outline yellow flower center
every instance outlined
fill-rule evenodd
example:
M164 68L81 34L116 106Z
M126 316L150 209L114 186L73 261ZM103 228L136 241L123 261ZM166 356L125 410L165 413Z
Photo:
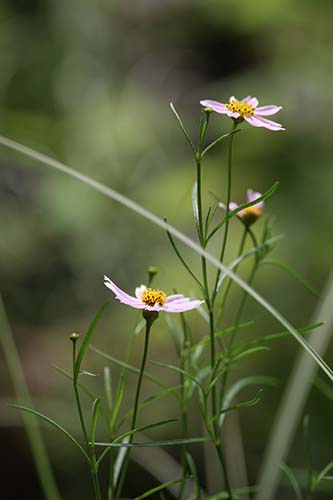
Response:
M241 216L244 221L249 225L253 224L262 214L262 209L258 207L254 206L244 208L244 212Z
M246 117L244 116L248 116L250 117L254 115L255 109L253 106L243 101L232 101L225 105L226 106L228 110L234 113L239 113L242 118Z
M142 292L141 297L142 301L148 305L153 306L157 303L162 306L165 302L167 298L167 297L166 293L160 290L155 290L151 288L148 288Z

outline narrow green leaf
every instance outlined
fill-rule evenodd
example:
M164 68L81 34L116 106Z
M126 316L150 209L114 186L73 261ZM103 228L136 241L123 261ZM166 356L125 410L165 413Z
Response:
M201 500L201 494L200 483L196 466L194 461L191 455L187 450L185 453L186 457L186 461L188 465L188 467L194 480L195 492L194 498L197 500Z
M233 352L237 353L237 352L241 351L246 347L247 347L275 340L292 336L291 332L285 331L277 333L259 337L255 339L248 340L241 343L235 348ZM324 322L319 322L304 328L299 329L298 332L303 335L312 331L324 325Z
M272 265L277 267L285 271L289 274L316 297L320 299L320 295L319 292L315 290L312 286L302 275L302 274L297 271L291 266L285 263L284 262L274 258L269 258L271 259L266 259L261 262L261 265Z
M95 377L100 375L99 374L90 372L85 370L80 370L79 373L79 375L86 375L91 377Z
M81 364L85 353L89 345L90 340L95 330L97 324L100 318L109 304L105 302L98 311L90 325L86 335L85 336L81 346L75 362L74 375L74 382L76 385L79 376Z
M97 461L97 465L101 464L100 463L106 455L111 449L111 448L115 446L115 443L118 443L120 440L123 444L123 445L129 442L129 438L136 433L139 432L160 426L170 423L173 423L178 421L178 419L167 419L169 420L164 420L160 421L140 427L138 427L132 430L126 432L120 435L113 440L102 453Z
M214 333L214 338L218 338L230 333L231 333L236 330L248 327L253 325L255 321L249 321L240 324L229 327L221 331L218 331ZM211 343L210 342L211 338L209 335L204 337L198 342L191 347L191 351L196 351L198 347L205 346L206 346Z
M245 350L239 354L232 358L231 362L234 363L239 360L244 358L248 356L256 353L262 351L267 351L271 350L267 347L265 346L258 346L260 347L256 347Z
M206 442L210 440L209 438L188 438L186 439L180 439L161 441L155 441L135 443L136 442L129 443L123 442L119 443L111 442L113 443L99 442L94 443L97 446L103 446L120 448L125 447L148 447L165 446L169 446L185 444L198 443Z
M185 479L182 478L180 479L171 481L163 483L160 485L153 488L152 488L141 495L134 498L134 500L141 500L150 496L156 493L173 485L180 483Z
M302 500L302 491L300 486L294 473L291 468L287 465L281 462L280 467L283 472L284 472L290 483L292 487L295 494L296 500Z
M135 429L126 432L120 435L113 440L112 443L113 444L123 440L128 437L132 436L138 432L140 432L157 427L168 424L169 423L174 423L179 421L180 420L174 418L172 419L167 419L152 423L153 424L148 424L144 426L135 428Z
M268 240L267 240L260 244L255 246L245 253L236 258L229 266L228 264L228 269L231 270L235 269L235 273L240 263L254 255L257 256L265 249L269 248L274 242L278 241L284 237L283 235L277 235ZM220 289L222 284L227 277L227 273L223 273L220 278L217 287L217 291ZM253 234L247 227L249 235ZM255 257L258 258L260 257Z
M184 125L172 102L170 102L170 107L176 118L180 127L190 146L194 154L195 156L196 154L196 150L194 145L191 139L189 134L186 129Z
M171 234L167 229L166 231L167 235L173 249L178 258L182 264L197 284L203 293L205 291L204 290L203 286L200 281L193 272L189 266L186 262L179 250ZM165 220L167 223L166 219Z
M262 196L253 201L245 203L239 206L235 209L229 212L228 216L224 217L217 225L209 234L206 239L206 244L210 240L215 233L225 224L225 222L242 210L246 208L250 207L258 203L267 199L273 195L278 188L280 182L276 181Z
M151 396L147 398L139 404L138 408L140 409L144 408L156 400L176 391L177 391L183 386L181 385L177 385L166 389L164 389ZM133 409L131 409L125 414L119 423L118 427L121 427L128 418L132 417L133 413Z
M225 407L229 407L234 399L241 390L246 387L250 385L267 385L275 387L278 385L279 381L278 379L273 377L267 376L250 376L248 377L244 377L239 380L233 384L225 395L223 403ZM219 427L221 428L224 422L225 414L222 413L219 420Z
M308 492L309 496L312 492L313 478L312 455L312 452L310 438L310 428L309 423L310 417L309 415L305 415L303 421L304 448L306 460L308 480L307 483L308 488Z
M9 407L15 408L32 414L39 417L47 422L52 426L63 433L81 452L85 457L90 464L90 459L88 455L81 445L80 444L66 429L56 422L47 416L37 411L27 407L15 404L10 404Z
M167 325L167 327L173 341L177 355L178 358L181 354L181 344L180 337L181 339L180 330L173 320L172 315L164 315L164 318Z
M333 468L333 461L331 461L324 467L315 480L315 487L314 485L315 489L319 483L323 480L329 479L330 481L332 478L332 476L327 476L328 472L332 470Z
M78 386L83 392L85 392L88 397L93 401L95 399L95 395L83 384L80 382L79 381ZM73 375L68 372L65 370L55 365L54 366L54 367L56 370L57 371L68 379L72 381L73 381Z
M262 389L259 389L253 399L238 403L233 406L225 408L224 408L220 411L219 415L215 416L212 420L216 420L220 415L237 409L249 407L254 406L260 402L262 394Z
M241 132L241 129L238 129L225 134L224 134L220 136L209 144L203 151L201 155L203 158L204 156L204 155L216 145L221 142L228 138L230 136L239 132Z
M199 216L198 201L197 197L198 195L198 187L197 182L195 182L192 189L192 206L194 218L198 236L199 236L199 240L202 244L203 240L203 236L201 228Z
M181 373L186 376L196 384L201 390L204 394L204 389L200 382L190 373L176 366L169 364L163 363L156 361L152 361L152 363L156 365L161 367L168 368L179 373Z
M112 384L111 371L109 367L105 365L104 370L104 385L106 397L106 399L109 411L111 412L113 407L113 403Z
M116 358L106 353L91 345L90 344L90 349L94 351L97 354L117 365L123 368L125 368L129 371L136 374L140 374L140 370L137 368ZM149 380L157 385L162 388L168 388L168 386L160 381L157 377L155 377L147 372L146 371L143 373L143 377Z
M91 443L93 447L95 444L95 438L98 415L101 401L98 397L97 399L94 400L92 410L92 414L91 433Z

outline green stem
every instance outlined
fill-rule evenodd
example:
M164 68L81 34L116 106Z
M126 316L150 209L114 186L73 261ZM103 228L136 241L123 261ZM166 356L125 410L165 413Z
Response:
M234 134L231 134L229 142L228 165L227 190L226 213L226 217L227 219L225 223L224 237L223 237L221 250L220 255L220 260L221 264L223 262L225 253L228 236L229 226L230 219L228 218L230 211L229 207L231 200L231 183L232 175L231 177L232 167L232 158L233 150ZM213 290L211 303L214 304L216 299L218 283L220 278L221 272L219 268L216 275L215 284ZM237 127L237 123L235 121L231 130L235 132Z
M221 468L224 472L225 483L227 492L228 492L229 498L231 500L233 500L233 496L227 472L226 464L224 458L222 446L222 444L219 439L219 442L214 446L216 446L216 450L218 455L221 466ZM218 423L218 418L217 421Z
M202 197L201 193L202 189L201 168L203 145L208 125L209 118L209 114L203 111L200 129L198 147L196 154L197 180L197 198L199 229L199 238L202 248L205 248L206 244L204 237L202 210ZM205 293L205 299L209 314L210 336L210 356L211 368L214 369L216 357L215 340L214 332L215 328L214 321L213 302L210 298L206 258L202 256L201 260L203 281L203 285ZM217 399L216 386L214 385L211 391L211 408L214 430L213 434L215 446L219 457L222 470L225 480L226 486L230 499L233 499L229 481L227 471L223 457L223 453L219 438L218 419L214 419L217 412ZM229 206L230 199L231 183L230 179L231 175L231 151L229 154L229 178L228 183L229 187L228 204ZM232 142L233 136L230 137ZM225 234L225 242L227 235Z
M180 377L181 392L180 396L181 412L181 416L182 436L185 440L188 436L188 409L187 405L186 384L186 378L184 372L186 365L186 361L188 354L189 343L188 332L187 326L183 314L181 314L181 318L183 334L183 343L181 349L181 353L179 365L181 370ZM179 493L178 498L182 500L184 494L185 486L185 479L187 472L187 456L186 458L187 445L183 444L181 447L181 463L183 480L181 484Z
M233 280L229 278L220 305L220 309L219 316L217 320L217 325L218 325L221 319L225 306L226 301L230 291L233 281ZM237 258L241 256L243 253L247 236L248 232L247 227L245 227L241 240L238 253ZM233 268L233 272L236 273L238 268L239 263L238 265Z
M74 374L74 370L76 359L76 343L77 339L73 339L75 340L72 340L73 350L73 383L76 402L78 412L82 431L84 436L85 443L88 450L90 448L88 435L85 424L82 409L79 393L77 382L75 380Z
M28 438L41 487L46 500L60 500L60 495L54 478L49 459L38 424L37 417L31 415L27 415L23 411L22 416L23 424ZM33 408L33 405L25 379L20 360L8 320L1 296L0 297L0 342L13 384L17 400L20 405Z
M146 319L146 327L144 345L139 377L136 392L132 420L130 429L132 432L135 428L139 404L140 394L144 371L148 350L150 332L154 319ZM116 498L120 498L122 491L128 467L131 448L127 447L126 453L119 480L116 492ZM134 433L129 436L129 443L133 442Z
M78 387L78 380L75 380L74 373L76 361L76 344L78 337L71 337L73 348L73 384L76 402L78 412L81 426L84 437L85 443L89 454L90 462L91 467L90 468L92 479L95 498L97 500L101 500L101 495L99 482L98 477L98 468L96 462L96 457L94 445L90 444L88 435L84 419L80 397Z

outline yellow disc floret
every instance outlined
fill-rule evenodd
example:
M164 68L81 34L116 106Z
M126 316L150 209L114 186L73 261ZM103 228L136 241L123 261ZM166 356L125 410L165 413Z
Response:
M253 224L262 214L262 210L260 207L253 205L255 206L252 206L248 207L241 211L242 212L241 217L245 222L249 225Z
M252 105L243 101L238 101L234 100L234 101L229 102L226 106L228 110L234 113L238 113L243 119L245 116L250 117L254 115L255 109Z
M151 288L148 288L142 292L141 297L142 301L148 305L153 307L156 303L162 306L165 302L167 298L167 297L166 293L160 290L155 290Z

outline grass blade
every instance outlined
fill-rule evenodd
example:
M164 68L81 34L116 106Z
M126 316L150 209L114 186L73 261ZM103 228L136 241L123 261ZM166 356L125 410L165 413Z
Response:
M80 444L66 429L56 422L47 416L33 409L25 407L25 406L15 404L11 404L10 407L18 409L22 411L27 412L39 417L47 422L65 435L81 452L84 455L90 465L90 459L88 455L81 445Z
M319 364L314 363L315 360L308 357L304 351L301 351L298 356L279 409L273 427L263 460L260 473L258 492L255 500L271 500L274 498L279 481L280 473L275 465L284 461L287 456L289 448L293 441L293 436L299 424L299 420ZM322 295L324 298L317 310L315 316L315 321L322 320L326 321L321 334L313 333L310 338L311 345L319 352L323 354L326 352L331 336L331 327L333 320L333 311L332 307L333 299L333 273L329 280L324 294Z
M23 424L28 438L41 487L46 500L61 500L44 443L36 417L23 415ZM25 379L20 360L2 300L0 295L0 342L6 360L17 399L20 405L25 406L32 406L32 402Z
M312 358L333 383L333 371L310 344L303 338L293 326L279 311L254 289L238 276L231 271L211 254L202 248L195 242L180 231L137 203L113 189L65 165L64 164L30 148L5 137L0 135L0 144L36 160L71 177L76 179L88 185L95 190L126 207L160 227L164 230L169 232L198 254L204 257L212 264L224 272L236 283L264 308L291 333L303 348Z

